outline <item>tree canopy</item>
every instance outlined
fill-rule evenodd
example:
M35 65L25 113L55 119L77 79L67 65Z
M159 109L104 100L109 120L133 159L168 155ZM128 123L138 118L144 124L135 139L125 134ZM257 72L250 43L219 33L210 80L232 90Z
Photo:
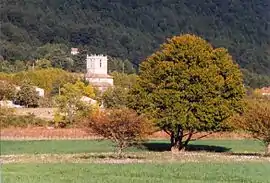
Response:
M170 39L155 53L142 62L137 82L131 92L130 102L129 106L141 113L145 113L154 118L157 125L171 136L171 143L174 148L182 149L196 131L206 131L219 129L221 122L230 116L235 112L240 112L242 108L242 98L244 95L244 87L242 81L242 74L237 65L233 62L232 58L224 48L214 48L202 38L192 35L188 35L177 36ZM182 143L184 135L184 131L188 132L186 143Z
M24 81L22 85L21 84L20 89L16 94L15 99L15 103L19 103L17 104L22 105L28 108L29 107L36 107L38 106L39 98L40 98L38 94L38 93L33 85L28 81Z

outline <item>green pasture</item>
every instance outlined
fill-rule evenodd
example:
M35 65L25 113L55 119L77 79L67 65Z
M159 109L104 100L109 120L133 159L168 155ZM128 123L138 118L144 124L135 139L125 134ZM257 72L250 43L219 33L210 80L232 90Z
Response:
M3 182L6 183L270 183L270 163L197 163L178 163L176 164L12 164L4 165L2 169L3 171Z
M0 141L2 155L13 154L48 154L46 153L55 154L83 153L96 152L114 152L114 144L109 141L87 140L43 140L41 141ZM193 151L201 151L222 152L245 153L252 153L263 152L264 148L263 143L253 140L198 140L190 143L188 150ZM168 141L150 141L143 144L138 147L129 148L125 151L131 152L144 151L155 151L159 152L163 151L167 151L170 149Z
M172 161L169 159L162 161L163 152L169 150L169 145L168 141L152 141L146 142L138 147L133 147L126 150L127 153L136 153L140 155L151 152L148 156L154 155L158 157L160 153L159 161L152 157L153 162L146 161L142 162L116 164L110 161L105 163L81 159L78 161L62 162L58 161L46 163L38 161L17 161L11 162L2 165L1 170L2 182L7 183L105 183L200 183L270 183L270 163L267 159L250 161L238 161L238 154L240 159L243 154L249 156L257 153L261 153L265 150L263 144L258 141L245 139L247 140L202 140L191 142L187 151L206 152L218 152L215 160L209 159L200 161L205 158L202 152L202 159L194 158L195 162L189 159L193 155L185 159L189 161L181 161L181 155L178 160ZM57 154L61 157L70 154L89 153L94 153L98 154L114 151L114 144L109 141L87 140L43 140L41 141L1 141L1 155L18 155L25 154L26 156L37 157L44 156L41 154ZM237 154L237 158L226 161L226 155L231 154ZM216 159L220 157L222 161Z

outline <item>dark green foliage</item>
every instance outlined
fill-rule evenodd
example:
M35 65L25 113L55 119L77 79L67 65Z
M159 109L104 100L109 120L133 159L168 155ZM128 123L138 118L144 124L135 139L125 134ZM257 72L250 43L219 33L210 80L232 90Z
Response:
M44 1L40 0L23 0L17 1L1 0L1 53L5 59L12 62L16 60L31 60L38 59L40 55L36 51L36 47L44 45L48 43L60 43L68 47L79 47L94 53L103 53L118 58L131 60L136 66L144 58L155 50L160 43L164 42L164 38L183 33L193 33L207 39L217 47L226 47L241 66L256 73L266 74L270 73L270 53L269 49L270 37L269 23L270 19L269 12L270 0L264 0L251 1L237 0L232 1L214 0L164 0L160 1L146 0L123 0L119 1L95 0L80 0L76 1L66 0L48 0ZM72 71L74 64L59 52L60 59L52 57L54 64L58 67L66 67Z
M104 107L109 108L117 108L126 107L128 100L128 92L129 90L122 87L116 86L117 87L110 88L105 91L102 96L102 100Z
M131 87L136 83L137 75L135 74L128 74L116 72L114 72L110 74L113 76L114 82L114 87L112 88L110 88L104 92L101 98L104 106L107 108L115 108L124 107L127 105L128 101L128 94Z
M36 107L38 106L39 98L38 94L34 86L32 85L28 82L24 82L20 87L20 89L16 94L15 98L15 102L20 105L22 105L28 108L29 107Z
M137 75L135 74L126 74L124 73L114 72L110 74L113 76L114 81L114 85L120 87L129 89L130 88L136 83Z
M109 57L108 60L108 67L109 73L115 72L131 74L136 72L136 71L133 65L127 60L123 60L115 58Z
M175 36L159 48L161 49L141 63L139 77L137 82L131 91L132 97L131 96L129 106L141 113L145 113L154 118L157 125L171 136L171 140L172 146L181 149L185 147L195 131L204 131L219 130L223 121L235 112L240 112L242 108L242 99L244 95L244 89L242 81L242 75L237 65L233 61L225 48L214 48L204 40L199 37L191 35ZM187 141L182 145L183 137L187 136ZM184 134L186 130L188 134Z
M242 71L244 75L244 81L245 85L250 87L253 88L261 88L266 86L270 86L270 75L261 75L254 73L250 72L247 70L243 69Z

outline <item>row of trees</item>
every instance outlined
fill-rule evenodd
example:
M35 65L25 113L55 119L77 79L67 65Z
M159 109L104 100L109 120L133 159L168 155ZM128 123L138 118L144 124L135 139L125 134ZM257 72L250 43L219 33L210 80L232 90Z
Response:
M63 44L52 44L48 43L39 47L32 51L35 56L31 59L21 60L16 60L12 61L4 60L4 58L0 58L0 72L12 73L17 72L37 69L56 68L62 69L71 72L77 72L77 73L81 72L85 73L86 65L86 53L90 54L91 51L82 47L79 48L79 53L76 55L71 55L70 49L67 45ZM108 60L108 67L109 73L116 71L121 72L129 73L133 73L136 71L134 67L130 61L117 58L109 57Z
M20 86L24 82L29 80L32 84L45 90L46 97L47 96L54 95L59 93L59 89L66 83L69 82L73 83L77 80L82 78L81 74L70 73L60 69L52 68L49 68L45 69L41 69L25 71L14 73L6 74L8 73L0 73L0 80L9 82L10 83Z
M86 63L86 58L87 50L80 50L81 52L77 55L71 55L66 45L58 44L48 44L37 48L37 57L38 59L30 61L22 61L18 60L11 62L5 60L1 60L0 65L0 76L1 72L6 73L15 73L15 75L19 75L19 79L23 75L29 75L29 73L41 73L45 71L38 71L41 70L49 70L49 72L53 72L52 69L55 68L62 69L70 72L85 73ZM131 74L136 72L137 65L133 65L132 63L127 60L123 60L111 57L108 57L108 73L119 72L124 73ZM244 76L244 84L249 87L254 88L259 88L270 85L270 77L266 75L260 75L249 71L245 69L241 69ZM39 83L40 87L45 87L46 90L51 90L47 88L49 87ZM31 78L32 80L31 76L27 76ZM61 80L66 80L62 78ZM57 85L56 83L53 85Z

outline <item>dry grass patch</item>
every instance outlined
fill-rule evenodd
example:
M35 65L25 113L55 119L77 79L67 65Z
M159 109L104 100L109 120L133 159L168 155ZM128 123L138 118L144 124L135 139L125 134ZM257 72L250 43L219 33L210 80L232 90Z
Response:
M169 152L136 152L132 153L127 153L120 157L113 153L92 153L70 154L49 154L27 155L5 155L1 156L1 161L3 164L16 163L121 163L172 163L201 162L215 162L219 163L242 162L270 162L270 157L266 157L260 154L256 155L238 155L226 153L220 153L198 152L184 152L176 154L173 154Z

